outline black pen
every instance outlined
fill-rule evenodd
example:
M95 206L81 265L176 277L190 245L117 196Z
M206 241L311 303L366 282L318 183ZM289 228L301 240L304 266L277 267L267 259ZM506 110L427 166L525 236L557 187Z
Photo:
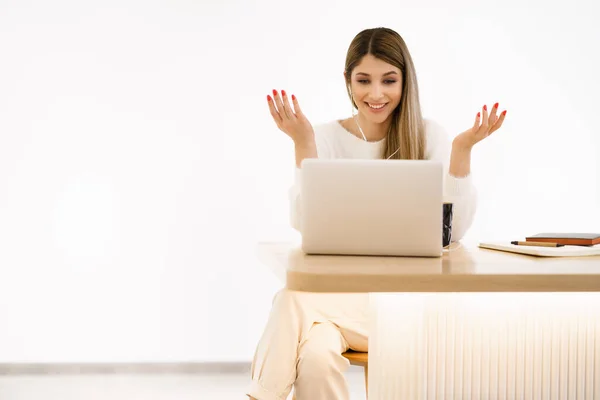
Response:
M512 241L511 244L516 245L527 246L531 246L552 247L562 247L566 245L562 244L546 242L541 242L521 241Z

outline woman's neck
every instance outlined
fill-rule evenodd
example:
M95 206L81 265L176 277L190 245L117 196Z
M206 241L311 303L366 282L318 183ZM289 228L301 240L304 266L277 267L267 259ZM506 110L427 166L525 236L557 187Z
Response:
M359 125L367 140L371 142L379 141L386 138L391 121L389 118L382 123L374 123L365 119L360 113L352 118L349 118L343 121L346 129L361 139L363 139L362 133L360 132Z

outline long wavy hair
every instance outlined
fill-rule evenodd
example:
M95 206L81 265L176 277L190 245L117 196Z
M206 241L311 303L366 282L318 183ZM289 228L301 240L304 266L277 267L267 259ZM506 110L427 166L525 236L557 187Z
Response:
M387 133L385 146L383 151L382 158L388 158L395 152L391 159L425 159L425 128L420 105L417 80L414 65L408 49L402 37L392 29L380 27L380 28L367 29L357 34L351 43L348 50L345 65L345 76L348 95L354 107L358 108L352 97L350 86L353 69L360 63L364 56L369 54L400 69L402 76L402 90L400 103L392 113L392 120Z

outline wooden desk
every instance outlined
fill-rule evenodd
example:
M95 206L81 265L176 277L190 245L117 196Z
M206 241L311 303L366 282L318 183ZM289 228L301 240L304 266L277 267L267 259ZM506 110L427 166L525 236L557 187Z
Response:
M292 290L318 292L590 292L600 292L600 256L564 258L556 258L528 256L474 247L468 248L461 246L454 250L447 252L440 258L328 256L306 255L297 247L273 246L272 251L286 253L287 264L286 269L287 287Z
M361 257L351 256L306 256L298 246L279 243L262 243L259 252L270 257L279 276L285 276L287 289L312 292L342 292L371 293L372 315L369 343L369 400L463 398L532 398L600 398L600 257L552 258L528 256L471 247L460 247L437 258Z

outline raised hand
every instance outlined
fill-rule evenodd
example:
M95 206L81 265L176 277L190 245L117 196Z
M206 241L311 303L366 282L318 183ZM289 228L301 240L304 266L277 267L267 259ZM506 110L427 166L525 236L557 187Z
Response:
M500 116L497 116L498 106L497 102L492 108L490 116L488 116L487 106L484 104L482 111L477 114L474 125L469 129L456 136L454 140L454 144L465 149L470 149L477 143L486 138L501 127L506 115L506 110L501 113Z
M294 142L296 146L306 146L314 144L314 131L312 126L306 117L302 112L296 97L292 94L293 109L285 90L282 90L281 97L276 90L273 90L273 99L269 94L267 97L270 112L278 128L289 136Z

